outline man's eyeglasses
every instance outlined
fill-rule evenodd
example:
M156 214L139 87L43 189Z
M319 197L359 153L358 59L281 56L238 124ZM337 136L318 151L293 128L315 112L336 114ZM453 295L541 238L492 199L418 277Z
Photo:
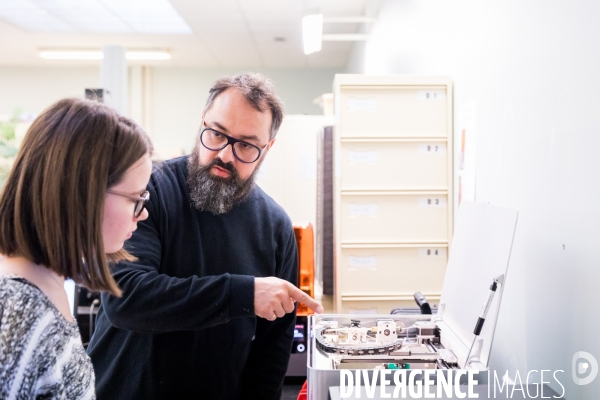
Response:
M262 149L255 145L232 137L223 133L217 131L211 128L204 128L200 133L200 141L204 147L212 151L219 151L231 144L232 146L234 156L240 161L244 163L253 163L259 159L262 151L267 147L268 143Z
M144 191L140 196L135 196L121 192L112 190L107 190L107 192L116 195L128 198L133 201L134 201L135 205L134 210L134 217L137 218L140 216L144 209L146 204L150 197L150 193L148 191Z

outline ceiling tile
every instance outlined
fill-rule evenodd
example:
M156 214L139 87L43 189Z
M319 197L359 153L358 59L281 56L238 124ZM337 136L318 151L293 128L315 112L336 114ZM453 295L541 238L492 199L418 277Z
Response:
M218 61L220 66L225 67L263 67L263 63L256 51L244 51L241 49L237 49L240 50L236 52L224 51L219 53L215 53L214 56Z
M204 13L213 13L224 12L239 11L239 7L236 0L191 0L170 0L171 3L176 10L183 16L188 13L195 13L199 12Z
M302 37L302 29L301 22L297 23L278 23L280 22L272 23L266 23L254 21L248 21L248 28L255 34L272 34L276 32L288 33L294 33Z
M244 16L248 22L254 24L258 23L267 24L278 23L293 24L297 24L301 25L303 14L282 14L275 11L269 11L267 12L245 12Z
M76 12L86 12L84 13L92 12L95 14L111 14L105 6L98 1L94 0L30 0L31 2L44 9L50 11L55 15L60 14Z
M322 49L321 53L332 53L350 51L353 46L354 42L348 41L342 41L338 42L323 42L322 45Z
M259 51L266 68L300 67L307 66L307 60L302 50L294 47L284 47L268 45L259 45Z
M247 26L243 22L234 24L228 23L220 23L216 21L209 21L211 22L199 23L194 23L191 25L193 30L196 34L204 35L217 34L230 34L237 35L239 34L248 35L249 33Z
M296 0L238 0L239 7L245 13L267 13L271 12L280 13L296 14L303 13L305 9L304 2Z
M5 18L10 22L25 30L30 31L45 32L43 31L62 32L73 32L74 28L70 26L66 23L56 18L41 17L35 16L22 16L16 17Z
M284 32L274 31L276 32L262 33L253 33L252 36L257 43L271 43L275 44L282 43L297 43L302 44L302 32ZM285 39L281 42L275 40L276 37Z

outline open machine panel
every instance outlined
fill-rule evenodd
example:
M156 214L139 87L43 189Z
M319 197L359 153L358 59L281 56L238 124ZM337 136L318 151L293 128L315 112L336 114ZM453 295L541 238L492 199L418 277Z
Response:
M357 370L397 369L414 370L437 369L447 370L460 369L487 370L517 221L517 210L480 203L463 202L459 209L457 222L438 311L436 315L404 315L400 314L382 315L352 314L311 315L308 319L308 399L326 399L329 387L340 385L340 369Z

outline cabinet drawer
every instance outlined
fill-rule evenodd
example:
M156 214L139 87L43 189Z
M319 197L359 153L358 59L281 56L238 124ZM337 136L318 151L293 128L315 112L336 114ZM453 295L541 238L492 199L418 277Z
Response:
M433 142L425 141L421 142L341 142L341 185L343 189L448 189L448 149L445 141Z
M419 242L423 243L448 241L448 202L446 194L415 194L351 195L342 193L341 202L340 218L341 238L342 242Z
M382 248L342 248L340 264L340 282L339 289L342 296L347 294L356 295L389 294L423 292L441 292L447 263L447 248L435 245L424 247Z
M341 89L340 108L339 112L341 132L345 136L409 136L413 137L440 136L447 136L447 104L446 87L392 87L384 89L375 87L359 88L346 87Z

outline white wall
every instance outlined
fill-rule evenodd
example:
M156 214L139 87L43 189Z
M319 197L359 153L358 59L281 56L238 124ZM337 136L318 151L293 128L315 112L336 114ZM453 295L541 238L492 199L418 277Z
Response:
M366 49L366 43L361 41L362 42L357 42L353 45L352 50L350 54L348 62L344 71L344 73L353 74L360 74L365 73L366 57L365 53Z
M6 116L11 115L15 109L20 108L22 112L37 114L59 99L67 97L84 97L84 89L98 87L99 81L99 67L13 67L1 66L0 71L0 116Z
M459 0L451 2L440 0L388 0L383 5L369 40L364 47L356 46L348 70L353 72L451 75L455 81L455 108L471 99L477 103L477 200L517 208L520 214L491 360L492 369L526 372L533 369L564 370L558 377L565 387L567 399L595 399L600 388L600 377L587 386L576 386L571 377L571 360L576 351L587 351L600 360L600 319L595 317L600 301L600 191L596 184L600 163L600 54L598 43L600 36L600 3L584 0L567 2L534 0L524 2L516 0L495 1Z
M310 222L316 231L317 161L318 138L324 127L332 123L331 117L312 115L287 115L284 119L275 142L261 166L257 178L257 184L279 204L286 210L293 223L299 223Z

